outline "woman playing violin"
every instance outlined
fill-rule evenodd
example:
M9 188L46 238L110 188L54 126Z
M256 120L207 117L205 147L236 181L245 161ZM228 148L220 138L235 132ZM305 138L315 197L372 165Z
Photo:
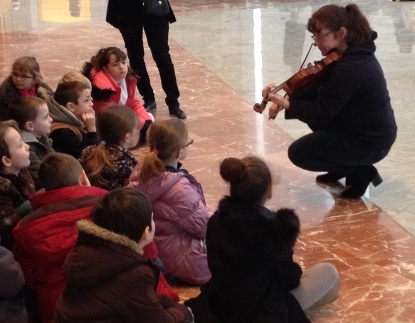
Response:
M285 119L297 119L308 124L313 132L295 141L288 149L289 158L297 166L307 170L327 173L316 177L317 182L326 183L335 183L342 178L346 177L346 188L340 195L345 198L358 198L362 196L371 182L376 186L383 181L373 164L383 159L388 153L396 138L397 128L383 71L374 54L376 49L374 42L378 34L372 30L368 21L355 4L349 4L345 7L327 5L315 12L309 20L307 28L311 33L316 45L324 56L335 50L341 53L342 57L325 68L316 79L291 94L289 98L270 93L275 84L266 85L262 95L274 103L272 109L285 109Z

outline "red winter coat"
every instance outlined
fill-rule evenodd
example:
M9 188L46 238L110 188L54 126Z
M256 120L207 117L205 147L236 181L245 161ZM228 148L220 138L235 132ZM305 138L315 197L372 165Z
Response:
M91 209L107 191L96 187L86 186L74 186L35 194L30 198L34 211L19 222L13 231L14 238L13 251L17 260L21 265L25 278L27 286L36 291L39 313L43 322L51 322L56 302L66 284L62 267L67 255L75 244L78 235L75 229L75 222L83 218L91 219L90 215ZM167 296L173 300L179 300L177 293L169 286L164 277L160 277L157 289L157 294ZM157 248L153 242L145 248L145 256L153 258L158 258Z
M75 223L81 219L90 218L91 208L96 205L100 197L104 196L108 192L99 188L88 186L73 186L35 194L30 199L34 212L22 219L13 230L14 240L12 249L16 259L21 265L25 278L27 286L36 292L38 309L42 322L51 322L56 303L66 284L62 267L66 256L75 244L78 235L75 229Z

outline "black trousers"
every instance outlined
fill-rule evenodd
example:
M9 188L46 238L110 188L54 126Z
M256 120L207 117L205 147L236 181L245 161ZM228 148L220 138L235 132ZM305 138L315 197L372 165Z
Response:
M288 157L296 166L310 171L327 172L348 175L355 171L358 167L371 165L383 159L388 153L390 149L372 149L364 148L359 146L345 135L330 129L322 129L309 134L300 138L291 144L288 150Z
M150 81L144 58L143 29L146 35L147 42L155 62L159 71L162 87L166 95L165 102L170 107L179 106L178 99L180 95L177 83L174 66L169 51L168 39L169 29L169 22L167 17L149 16L143 15L143 28L136 32L120 30L126 47L131 67L140 77L137 87L145 103L151 102L155 100L155 96Z

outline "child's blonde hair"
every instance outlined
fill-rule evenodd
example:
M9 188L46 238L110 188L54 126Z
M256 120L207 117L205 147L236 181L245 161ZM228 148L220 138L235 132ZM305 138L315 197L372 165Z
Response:
M40 71L40 67L35 57L24 56L17 59L15 61L12 66L12 72L18 72L22 74L29 74L33 75L33 79L35 83L35 84L39 84L43 81L43 77Z
M132 132L139 122L136 113L128 107L124 105L114 105L104 108L97 116L96 122L97 128L97 133L102 141L94 148L92 152L85 161L82 161L82 165L89 178L92 186L105 187L108 185L108 181L103 178L102 173L104 169L113 169L113 162L105 146L113 144L118 145L125 138L126 134Z
M83 75L82 73L74 71L73 71L66 73L59 82L58 84L62 84L63 83L76 81L79 82L84 83L90 88L88 89L92 89L92 87L91 83L88 78Z
M178 156L180 150L185 147L188 136L188 129L186 124L182 120L175 118L168 118L164 119L159 119L150 126L148 137L148 142L151 150L148 156L144 160L139 178L142 183L143 183L153 177L161 174L165 168L165 161L174 156Z

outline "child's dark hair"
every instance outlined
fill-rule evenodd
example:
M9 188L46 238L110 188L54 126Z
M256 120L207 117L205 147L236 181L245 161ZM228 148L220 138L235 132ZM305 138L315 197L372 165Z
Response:
M230 195L235 198L240 199L246 202L255 203L260 203L263 201L272 182L272 178L270 170L266 163L260 158L253 156L249 156L241 159L233 158L227 158L222 161L220 165L220 176L226 181L230 183Z
M43 82L43 76L42 76L40 71L40 67L35 57L24 56L17 59L15 61L12 66L12 71L14 72L18 72L22 74L29 74L33 75L33 79L36 84Z
M143 193L131 188L117 188L111 191L101 199L93 212L94 223L97 225L115 233L124 235L137 242L141 239L143 233L148 226L151 232L152 208L150 201Z
M75 81L71 81L69 82L60 83L57 88L54 95L54 99L61 105L65 107L70 102L77 105L79 103L78 101L82 93L85 89L90 89L86 83Z
M102 142L96 146L86 160L81 163L93 186L104 187L109 183L102 176L101 174L104 169L112 169L113 165L113 161L104 145L118 144L124 139L126 134L132 132L136 126L138 128L138 118L135 112L125 105L114 105L104 108L97 116L96 122L97 128L97 132Z
M111 55L115 55L116 59L117 62L126 60L127 56L125 52L124 52L120 49L116 47L109 47L105 48L99 49L95 56L91 57L91 62L95 69L99 71L100 71L109 64Z
M367 19L362 13L356 4L349 4L344 7L332 4L322 7L314 13L308 22L307 30L313 33L317 33L321 31L317 29L318 22L319 23L334 32L339 30L342 26L347 29L346 43L350 46L368 42L371 38L373 32Z
M144 160L139 178L142 183L143 183L153 177L161 174L165 168L165 161L169 159L174 155L178 155L181 148L184 148L188 137L188 129L186 124L182 120L175 118L168 118L166 119L158 119L149 127L148 142L150 149L150 153Z
M5 139L6 132L11 128L16 129L14 130L19 131L19 128L17 122L13 120L10 120L6 121L0 121L0 159L4 156L8 157L8 158L12 157L10 155L9 147ZM3 163L1 161L0 165L0 169L4 168L3 167Z
M76 186L80 185L79 180L80 175L83 170L81 165L78 160L73 157L73 156L62 153L53 152L46 155L46 156L42 161L39 167L38 176L42 186L46 191L67 187Z
M9 107L9 114L11 118L17 122L20 129L25 130L25 126L26 122L35 120L38 114L40 106L47 103L42 99L34 96L22 96L14 100L13 100Z

